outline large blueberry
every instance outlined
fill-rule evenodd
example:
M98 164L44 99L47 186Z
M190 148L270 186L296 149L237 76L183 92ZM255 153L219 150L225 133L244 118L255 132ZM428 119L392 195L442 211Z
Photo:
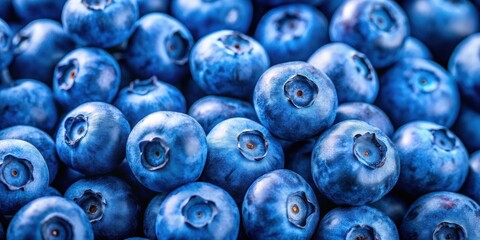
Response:
M312 175L316 185L321 192L332 201L337 204L345 204L357 206L374 202L378 200L388 193L395 185L399 177L400 171L400 163L398 155L392 141L379 129L361 121L355 120L346 120L335 125L321 135L318 139L312 153Z
M128 39L132 32L139 13L137 2L133 0L69 0L65 4L62 13L62 23L65 29L76 42L83 46L89 46L106 48L116 46L122 43Z
M210 183L198 182L193 182L180 187L168 194L161 205L156 218L155 231L158 239L197 239L201 240L216 239L237 239L240 222L239 210L231 196L224 190Z
M480 112L476 111L473 109L465 105L462 105L461 110L455 123L452 129L455 133L462 141L463 143L470 152L476 151L480 149L480 132L478 128L480 125Z
M458 90L455 82L451 75L439 65L432 61L418 58L410 58L401 60L380 77L380 82L381 86L376 103L390 118L396 128L408 122L416 120L421 120L430 121L444 126L449 127L453 124L458 114L460 107L460 99Z
M115 169L121 162L125 155L125 150L127 139L130 129L128 122L122 113L116 108L110 104L99 102L89 102L79 106L68 113L64 118L60 124L56 136L56 148L59 156L63 163L77 171L87 175L95 175L108 173Z
M187 28L176 19L166 14L160 13L152 13L144 16L138 20L134 31L128 42L126 53L126 60L127 64L133 73L144 79L155 75L159 80L173 84L178 84L188 75L188 64L190 51L193 45L193 38Z
M317 231L315 235L315 239L324 240L337 240L341 239L350 240L400 240L397 228L391 219L382 212L374 208L367 206L360 206L358 207L339 207L328 212L324 217L319 224Z
M19 17L23 22L27 23L34 20L38 19L45 18L53 19L59 21L61 18L62 10L64 5L67 0L12 0L13 8L17 17Z
M9 215L13 214L23 206L32 200L39 197L48 188L49 178L48 168L42 155L34 146L27 142L21 140L11 139L6 140L0 140L0 215Z
M53 88L55 98L65 110L70 110L85 102L93 101L112 102L118 91L121 79L119 66L116 61L110 54L103 50L98 48L78 48L67 54L56 66L53 77Z
M64 197L69 200L73 201L80 206L87 216L93 228L95 237L99 239L123 239L135 235L137 228L140 215L140 206L137 198L134 194L130 186L118 178L111 176L105 176L101 177L81 179L70 186L65 193Z
M277 137L291 141L308 139L318 135L331 125L334 121L338 102L334 84L325 74L311 65L304 62L289 62L276 65L268 69L260 78L255 88L253 100L255 110L260 121L270 132Z
M205 132L199 124L191 117L182 113L164 111L160 111L148 115L135 125L128 138L126 156L131 169L138 180L145 186L153 191L162 192L170 191L184 184L197 180L200 176L204 168L207 155L207 144Z
M320 209L314 192L310 185L299 175L291 170L281 169L263 175L253 182L253 184L249 187L242 204L242 215L243 225L249 238L254 239L308 239L312 237L319 221Z
M439 239L443 240L454 239L458 240L475 239L480 239L480 228L478 224L480 217L480 206L473 200L461 194L450 192L434 192L422 196L413 203L404 217L399 231L402 239Z
M275 8L266 13L258 23L255 32L255 37L268 53L272 65L290 61L305 61L320 47L328 42L328 23L325 16L313 6L302 4L292 4Z
M308 60L310 64L322 71L331 79L335 86L339 103L348 102L363 102L372 103L375 99L377 97L379 86L378 78L375 70L367 57L362 53L343 43L332 43L324 46L317 50Z
M207 136L208 152L206 163L201 180L212 183L226 190L235 200L240 205L249 186L260 176L274 170L284 168L284 156L281 144L269 133L267 129L258 123L246 118L232 118L221 122L212 129Z
M407 17L401 8L394 1L386 0L360 0L356 1L347 1L337 9L331 20L330 29L330 39L334 42L343 42L366 54L372 63L377 68L381 68L386 67L395 62L400 56L404 43L409 34L409 25Z
M150 202L146 208L143 215L143 231L144 235L150 239L156 239L155 224L156 226L156 219L161 205L168 194L169 193L161 193L157 195L150 201Z
M368 103L360 102L353 102L349 103L344 103L338 106L337 112L334 124L342 121L349 120L358 120L363 121L375 127L379 128L382 132L388 136L392 136L394 132L394 128L390 120L386 114L380 109L374 105Z
M4 21L0 18L0 71L1 71L8 66L11 62L13 58L14 48L12 41L13 39L13 33L9 25ZM2 7L1 5L0 8Z
M417 39L413 37L407 37L403 48L400 55L399 59L408 58L422 58L430 60L433 58L432 54L426 45L418 39Z
M80 207L73 202L57 196L51 196L37 199L31 202L21 209L13 218L7 230L7 240L38 240L42 239L77 240L94 240L94 235L91 224L88 221L87 217Z
M480 203L480 150L472 154L469 163L469 172L466 180L462 188L461 192L470 197L478 203Z

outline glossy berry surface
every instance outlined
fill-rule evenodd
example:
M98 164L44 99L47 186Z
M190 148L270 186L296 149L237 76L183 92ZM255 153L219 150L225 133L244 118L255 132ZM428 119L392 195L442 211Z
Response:
M337 112L334 124L342 121L349 120L358 120L363 121L373 126L378 128L385 134L390 137L394 134L394 128L390 120L386 114L379 108L372 104L361 102L350 102L338 105Z

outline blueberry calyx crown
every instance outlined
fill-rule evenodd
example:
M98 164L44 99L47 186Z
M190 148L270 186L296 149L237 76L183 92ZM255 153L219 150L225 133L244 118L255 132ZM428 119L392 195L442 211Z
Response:
M274 20L274 22L277 32L277 38L289 38L293 39L302 37L305 33L306 28L308 23L301 17L301 11L285 11L278 19Z
M146 95L154 90L158 88L159 83L157 77L153 76L149 78L144 80L137 79L131 82L127 91L129 93L135 94L138 95Z
M372 10L369 17L370 18L370 22L374 28L378 29L378 30L386 32L390 32L395 28L397 27L397 23L395 18L392 16L394 16L388 8L383 4L376 4L372 9Z
M24 190L27 185L34 180L33 175L33 166L29 160L25 159L16 157L12 155L8 154L3 157L3 159L0 159L0 181L11 191L20 190Z
M17 55L21 54L23 52L27 49L30 44L30 33L28 33L24 31L19 31L14 37L12 41L14 48L14 54Z
M468 237L463 227L455 223L444 222L440 222L437 226L433 234L433 240L463 240L468 239Z
M56 214L52 214L47 216L41 224L42 239L46 240L53 239L74 239L73 227L69 221L63 216Z
M192 44L188 39L188 38L184 36L182 32L178 31L175 31L165 39L165 45L167 52L168 57L172 59L177 65L185 65L188 61L189 57L189 53L192 46Z
M102 193L98 192L94 192L94 191L90 189L86 189L80 197L76 198L72 200L78 204L83 210L86 214L88 218L91 223L98 221L102 219L104 214L104 210L107 204L107 203L104 197L103 199Z
M8 34L6 32L2 31L0 33L0 53L6 52L9 51L11 44L10 38Z
M378 234L371 226L365 225L356 225L349 229L349 230L346 236L346 240L379 240L381 239Z
M79 64L77 59L69 59L67 63L63 64L57 66L55 79L57 82L60 90L64 90L66 91L70 89L74 86L75 80L78 75L79 71Z
M86 135L87 134L89 125L88 124L88 119L85 115L80 114L74 117L68 117L65 121L64 125L65 131L65 143L70 146L74 147L78 145L78 144Z
M383 166L386 160L386 156L387 148L383 142L377 138L376 134L368 132L364 134L356 134L354 137L353 152L356 159L369 168L374 169L379 168Z
M436 146L446 151L451 151L455 149L456 147L456 140L455 136L453 136L451 132L444 128L440 128L442 129L431 129L430 131L432 135L432 143Z
M423 92L425 93L429 93L435 91L439 86L439 80L436 75L432 72L424 70L420 70L422 71L416 71L415 75L412 77L410 77L409 84L415 93Z
M159 170L166 166L169 160L169 155L170 149L163 139L157 137L151 138L153 139L143 141L139 143L141 164L147 169L151 171Z
M305 228L310 219L316 211L316 207L306 196L305 192L299 191L288 196L286 205L287 209L287 217L289 222L295 226L299 228Z
M94 10L103 10L109 5L112 3L112 0L81 0L82 4L87 8Z
M295 74L286 81L283 86L284 94L292 105L298 109L305 108L310 106L314 103L317 96L319 90L317 85L311 80L307 77L300 74Z
M352 58L355 64L355 68L359 75L360 74L365 79L369 81L372 81L373 77L372 71L373 73L373 67L369 61L367 59L365 55L360 53L357 53L353 55Z
M237 137L237 147L242 155L246 158L250 160L257 161L261 160L267 156L269 143L263 133L257 130L243 130Z
M218 213L218 208L214 202L203 198L197 195L193 195L183 203L181 209L182 214L185 223L186 223L192 227L197 228L202 228L206 226L212 222Z
M253 47L251 43L247 37L243 34L235 31L233 33L223 36L218 39L223 45L227 50L235 55L240 55L249 53L253 51Z

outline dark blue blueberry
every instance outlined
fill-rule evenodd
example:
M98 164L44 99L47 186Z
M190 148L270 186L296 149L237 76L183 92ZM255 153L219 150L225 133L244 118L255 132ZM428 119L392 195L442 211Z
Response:
M344 103L338 106L336 117L334 124L342 121L349 120L358 120L363 121L373 126L378 128L385 134L390 137L394 134L394 128L390 120L386 114L380 109L374 105L368 103L358 102L352 102L350 103Z
M186 25L191 32L194 38L198 39L210 33L221 30L227 29L237 31L244 33L249 29L252 20L253 10L251 0L238 0L234 1L228 0L172 0L171 5L171 10L174 17Z
M268 131L268 130L258 123L246 118L232 118L221 122L214 127L207 136L208 150L207 159L201 180L212 183L226 190L235 200L240 207L248 187L260 176L274 170L284 168L284 156L282 146Z
M377 209L383 212L384 213L399 227L404 216L408 209L408 207L407 202L398 195L395 194L391 192L390 193L384 196L384 197L377 201L373 203L369 204L369 206Z
M48 168L40 152L34 146L27 142L21 140L11 139L6 140L0 140L0 215L10 215L15 213L23 206L32 200L41 196L48 186L49 181Z
M144 212L143 219L143 231L144 235L150 239L156 239L156 234L155 230L156 220L160 207L164 200L167 195L167 193L161 193L157 195L150 201L150 202Z
M137 198L134 194L130 186L118 178L111 176L105 176L101 177L81 179L70 186L65 193L64 197L69 200L73 201L80 206L87 216L93 228L95 237L99 239L123 239L135 235L137 228L140 215L140 206Z
M275 8L266 13L259 22L255 31L255 37L268 53L272 65L290 61L305 61L319 48L328 42L328 22L325 16L313 6L301 4L292 4Z
M299 175L291 170L282 169L276 170L261 176L249 187L244 199L242 206L242 215L243 225L247 234L250 239L308 239L312 237L319 221L320 209L314 192L310 185Z
M233 98L216 96L206 96L196 101L190 108L188 114L198 121L203 128L207 134L220 122L227 119L237 117L247 118L256 121L258 121L255 110L252 105L248 102Z
M58 171L59 165L59 160L56 152L55 143L51 136L45 132L37 128L29 126L23 125L18 125L7 128L0 130L0 140L9 139L17 139L25 141L30 143L34 146L39 150L43 157L48 167L49 175L49 180L51 184L56 176Z
M166 14L160 13L152 13L146 15L138 20L134 31L129 39L125 57L127 64L133 73L143 79L156 76L159 80L173 84L178 84L187 76L190 51L193 45L193 38L187 28L176 19Z
M430 60L433 58L432 54L428 48L424 43L417 39L413 37L407 37L399 58L399 59L408 58L421 58L425 59Z
M157 239L197 239L201 240L214 239L227 239L231 240L236 239L239 231L240 219L238 208L231 196L224 190L210 183L198 182L193 182L180 187L168 194L161 205L157 215L155 227Z
M0 85L0 129L6 128L11 126L20 125L28 125L36 127L49 132L56 126L57 118L57 111L52 92L48 86L41 82L30 79L21 79L16 81Z
M13 218L7 230L7 239L12 240L38 240L42 239L77 240L93 240L94 238L92 227L82 209L72 202L63 198L55 196L50 196L37 199L24 206Z
M241 98L250 98L253 90L258 79L262 74L270 65L268 56L265 50L255 39L236 31L228 30L223 30L209 34L198 41L192 50L190 62L190 69L193 79L203 91L208 94L226 96Z
M140 182L146 187L154 191L161 192L168 192L184 184L197 180L200 176L204 167L207 155L207 143L205 134L201 126L191 117L182 113L163 111L159 111L151 114L142 119L132 130L128 138L126 156L130 167L133 173Z
M170 8L170 4L171 0L137 0L138 7L139 11L139 16L143 16L149 13L157 12L161 12L168 13Z
M435 239L444 240L453 239L457 240L476 239L480 239L480 228L478 224L480 221L480 206L473 200L461 194L450 192L434 192L422 196L413 203L404 217L399 231L402 239Z
M404 59L400 61L381 76L380 81L381 87L375 104L382 109L389 117L396 128L408 122L416 120L421 120L430 121L448 127L452 126L458 114L460 107L460 96L455 82L451 75L439 65L432 61L418 58L413 58L409 59Z
M348 102L363 102L372 103L375 99L377 97L379 86L378 78L375 70L367 57L362 53L343 43L331 43L320 48L308 59L308 63L322 71L331 79L335 86L339 103Z
M452 129L455 133L462 141L470 153L476 151L480 149L480 132L478 128L480 125L480 113L469 107L465 105L462 105L461 110L455 123Z
M56 148L59 156L63 163L81 173L87 175L93 175L104 174L113 171L121 162L125 155L125 150L127 139L130 129L128 122L122 113L116 108L110 104L99 102L90 102L81 105L74 109L66 115L60 124L56 136Z
M63 197L62 196L62 195L58 190L54 188L49 186L42 194L42 197L53 196Z
M14 51L14 47L12 42L13 38L13 33L9 25L4 21L0 18L0 72L8 66L11 62L13 58ZM8 1L2 1L3 2L1 3L6 2ZM1 10L2 6L0 6Z
M330 29L330 39L334 42L343 42L351 46L361 52L366 54L373 65L377 68L387 67L399 59L405 41L409 34L409 25L408 20L404 12L394 1L386 0L360 0L356 1L347 1L337 9L331 20Z
M367 206L360 206L358 207L339 207L330 211L324 217L319 224L317 231L315 235L315 239L322 240L337 240L341 239L350 240L400 240L397 228L392 220L384 213L374 208Z
M85 102L94 101L112 102L118 91L121 79L119 66L115 59L110 54L103 50L98 48L78 48L67 54L56 66L53 78L53 89L55 98L66 111L70 110Z
M336 204L345 204L357 206L374 202L378 200L388 193L395 186L400 174L400 161L395 148L391 140L379 129L361 121L355 120L346 120L335 125L326 131L319 137L315 146L312 152L312 160L311 165L313 178L318 189L328 198Z
M462 188L461 192L470 197L478 203L480 203L480 150L472 154L469 163L469 172L466 180L465 183Z
M13 8L17 17L21 19L25 23L27 23L37 19L45 18L52 19L59 21L61 19L62 11L64 5L67 0L12 0Z
M273 135L282 139L293 141L303 140L311 138L320 134L332 124L334 120L338 103L334 84L325 74L311 65L304 62L288 62L290 63L278 64L268 69L260 78L255 88L253 101L255 110L260 121Z
M207 96L207 94L202 91L198 85L192 78L188 78L181 87L181 90L184 95L186 99L187 105L189 107L191 107L194 102L198 100L203 97Z
M325 1L323 0L255 0L256 2L267 5L272 6L277 6L286 4L297 3L303 3L311 5L318 5ZM328 1L332 1L330 0L325 0Z

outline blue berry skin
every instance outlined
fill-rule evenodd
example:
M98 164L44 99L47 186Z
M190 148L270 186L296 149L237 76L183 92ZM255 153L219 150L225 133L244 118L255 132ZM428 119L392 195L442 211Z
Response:
M125 155L126 144L130 128L128 122L122 113L116 108L110 104L99 102L90 102L81 105L69 112L64 118L60 124L56 136L56 146L57 152L62 162L68 166L81 173L87 175L95 175L104 174L113 171L121 162Z
M151 113L159 111L172 111L186 113L186 100L180 91L172 85L156 80L158 79L154 76L148 79L131 81L130 86L122 88L113 104L123 113L128 120L131 126L133 126L146 116Z
M79 44L83 46L88 46L106 48L117 46L127 40L131 34L139 14L138 10L138 6L135 0L118 0L114 1L108 0L68 0L65 4L62 13L62 24L71 37Z
M57 65L54 72L53 81L53 89L55 98L66 111L70 110L84 103L91 101L99 101L111 103L118 92L121 79L121 74L119 66L115 59L107 52L98 48L78 48L67 54Z
M318 5L324 2L324 0L256 0L256 2L270 6L277 6L286 4L297 3L302 3L312 5ZM327 2L331 0L327 0L326 2Z
M374 105L368 103L360 102L351 102L349 103L344 103L338 106L336 117L334 124L342 121L349 120L358 120L363 121L373 126L378 128L386 135L390 137L394 134L394 128L390 120L386 114L380 109Z
M207 160L202 175L202 181L209 182L222 188L228 192L240 206L249 186L259 177L267 173L284 167L284 156L281 144L263 126L256 122L245 118L232 118L221 122L213 128L207 136L208 150Z
M86 240L94 240L94 235L91 224L89 222L87 217L80 207L73 202L61 197L55 196L49 196L36 199L25 206L14 216L7 230L7 239L11 240L15 239L20 240L55 239Z
M410 0L404 2L404 8L406 13L410 20L410 23L412 36L417 38L427 45L433 53L436 60L442 64L447 63L450 56L456 45L463 39L479 30L479 15L478 11L473 4L469 1L431 0Z
M334 84L325 74L311 65L304 62L290 62L273 66L266 71L259 79L254 91L253 104L260 122L275 136L282 139L293 141L305 140L318 135L330 126L334 122L338 102Z
M480 203L480 149L479 151L472 153L472 154L469 161L469 172L466 180L461 190L462 193L470 197L478 203Z
M58 190L54 188L49 186L50 187L47 187L46 191L42 193L42 197L55 196L62 197L62 195Z
M18 125L28 125L36 127L48 132L50 132L56 125L58 115L51 89L43 83L36 80L28 79L22 79L9 83L0 85L0 129Z
M294 61L305 61L320 47L329 42L328 37L328 22L325 16L313 6L302 4L292 4L275 8L266 13L259 22L255 31L255 38L264 47L268 54L272 65L285 62Z
M270 65L268 56L266 50L254 39L237 31L227 30L222 30L207 35L198 41L192 49L190 63L190 69L193 79L206 94L217 95L240 98L250 98L258 79L262 74Z
M161 193L157 195L150 201L150 202L144 212L143 219L143 232L145 236L149 239L156 239L156 236L155 227L157 215L160 209L160 207L166 197L168 193Z
M452 126L458 114L460 107L460 96L455 81L449 73L439 65L432 61L418 58L401 60L380 77L380 81L381 87L375 104L383 110L390 118L395 127L397 128L406 123L416 120L421 120L430 121L448 127Z
M225 0L215 0L211 1L199 0L172 0L171 5L172 15L187 26L196 40L210 33L225 29L246 33L250 26L253 14L253 7L250 0L239 0L235 1Z
M39 197L47 189L49 181L48 168L40 152L34 146L27 142L20 140L11 139L7 140L0 140L0 206L0 215L11 215L18 211L23 206L32 200Z
M66 0L12 0L13 9L16 15L22 22L27 23L37 19L46 18L55 20L59 21L61 18L62 10Z
M73 170L73 169L62 164L52 185L62 193L64 193L68 187L72 184L81 179L86 177L85 175L77 171Z
M358 206L374 202L378 200L388 193L395 186L400 174L400 160L397 152L391 140L379 129L361 121L355 120L346 120L335 125L321 135L318 139L312 153L311 166L313 179L320 192L336 204L344 204Z
M13 78L17 79L26 78L32 78L43 82L48 85L52 85L52 78L55 67L60 60L69 52L74 49L75 45L73 41L63 29L60 23L47 19L40 19L29 23L18 32L13 39L13 43L15 47L14 51L15 53L14 58L9 68Z
M392 220L384 213L374 208L367 206L360 206L358 207L339 207L332 210L326 214L319 224L316 234L314 239L325 240L331 240L344 239L348 240L361 239L379 239L400 240L397 228Z
M246 194L242 206L242 215L243 225L247 234L250 239L308 239L312 237L319 221L320 209L314 192L310 185L298 174L290 170L280 169L263 175L253 182Z
M37 128L30 126L22 125L18 125L7 128L0 130L0 140L11 139L16 139L25 141L30 143L37 148L42 155L48 167L49 175L49 182L52 183L56 176L58 171L59 165L59 160L56 152L55 143L50 135L43 131Z
M448 69L455 79L458 85L461 94L465 103L473 107L476 111L480 111L480 58L477 53L480 51L480 33L478 33L470 36L461 42L456 48L450 58Z
M123 239L135 235L137 228L140 215L140 206L137 198L134 194L130 186L118 178L111 176L103 176L101 177L81 179L70 186L64 194L65 198L74 202L81 207L87 216L93 228L95 237L101 239Z
M480 126L480 113L469 107L465 105L462 105L461 110L455 123L452 129L455 134L460 138L465 146L469 151L469 152L473 152L480 149L480 131L478 131L478 126Z
M433 58L432 54L426 45L418 39L413 37L407 37L399 58L399 59L410 58L421 58L429 60L432 60Z
M13 38L13 33L9 25L4 21L0 18L0 71L7 67L11 62L13 58L14 51L14 47L12 42ZM0 6L0 10L1 8L3 6Z
M188 114L197 120L207 134L219 123L223 121L231 118L238 117L247 118L255 121L259 121L258 120L255 110L252 105L248 102L241 100L233 98L209 95L202 98L193 103L188 112Z
M403 219L399 232L402 239L480 239L480 230L478 223L480 220L480 206L473 200L461 194L443 191L441 192L435 192L424 195L413 202Z
M372 103L377 96L379 89L379 82L376 72L368 58L362 53L343 43L332 43L324 46L317 50L308 60L310 64L322 71L331 79L335 86L339 103L350 102L361 102Z
M139 11L139 16L143 16L150 13L157 12L161 12L168 13L170 8L170 4L171 0L154 0L156 1L148 0L137 0L138 7Z
M409 25L407 17L401 8L394 1L386 0L360 0L358 1L347 1L337 9L331 20L330 29L330 38L332 42L343 42L351 46L361 52L366 54L375 68L383 68L388 66L397 61L399 57L407 36L409 36Z
M155 76L162 81L173 84L178 84L188 75L188 64L190 51L194 43L193 38L187 28L180 22L176 19L166 14L160 13L152 13L144 16L138 20L132 36L130 37L126 51L126 62L131 71L139 77L143 79L149 78Z
M208 147L205 134L201 126L191 117L182 113L163 111L159 111L151 114L142 119L132 130L127 140L126 158L133 173L138 180L146 187L157 192L168 192L180 186L197 180L200 176L204 168L206 160Z
M402 220L408 209L408 207L407 202L398 195L395 194L391 192L390 193L384 196L384 197L377 201L373 203L369 204L369 206L377 209L381 211L387 215L396 225L398 228L400 225Z

